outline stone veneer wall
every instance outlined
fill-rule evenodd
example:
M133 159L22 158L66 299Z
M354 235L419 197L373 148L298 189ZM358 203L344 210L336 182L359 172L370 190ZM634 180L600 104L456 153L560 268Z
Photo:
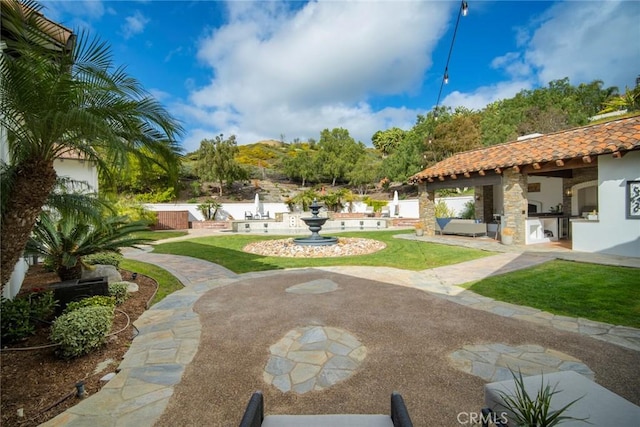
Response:
M503 221L503 229L508 227L515 230L515 234L513 240L515 244L525 244L527 207L527 180L526 176L510 169L504 169L503 174L504 214Z
M475 218L481 221L481 222L485 222L484 219L485 218L484 211L485 198L484 197L484 186L475 186L474 188Z
M478 186L474 187L475 197L475 218L485 223L491 222L493 219L493 185L487 185L485 186Z
M419 192L419 216L424 226L424 235L431 236L435 235L435 191L431 190L432 191L427 190L426 184L421 184Z

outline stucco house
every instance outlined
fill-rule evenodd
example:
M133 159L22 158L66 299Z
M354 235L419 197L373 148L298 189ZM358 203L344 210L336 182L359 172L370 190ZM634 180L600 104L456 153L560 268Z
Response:
M444 160L413 176L411 181L420 185L420 216L425 222L425 233L433 235L435 227L434 197L436 191L444 188L475 187L476 219L486 223L496 222L502 230L509 227L514 233L514 244L535 244L561 239L570 241L572 250L640 257L640 115L604 123L586 126L459 153Z
M76 153L67 152L57 158L54 162L54 167L58 176L67 177L72 180L85 182L89 187L87 191L98 192L98 175L96 166L93 162L87 161ZM75 36L72 31L50 20L43 15L38 13L37 20L50 36L49 40L38 40L42 43L46 43L48 49L61 52L71 49L75 41ZM9 298L15 296L19 290L28 267L26 260L22 258L17 264L9 282L3 289L3 296ZM11 164L7 143L7 135L5 130L0 126L0 161L4 164ZM3 19L0 43L0 50L4 51L7 47L6 41L13 37L11 23ZM11 7L15 0L1 0L2 7Z

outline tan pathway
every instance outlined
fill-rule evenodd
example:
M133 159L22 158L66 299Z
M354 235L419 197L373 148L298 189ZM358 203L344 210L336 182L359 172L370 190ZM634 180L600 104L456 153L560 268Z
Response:
M119 367L119 373L102 390L43 425L48 426L106 426L153 425L165 410L176 385L180 382L186 367L197 353L202 331L201 321L192 308L198 299L209 290L244 280L273 276L282 272L251 273L240 276L220 266L193 258L128 250L126 257L159 265L169 271L181 280L185 288L170 295L144 313L135 323L140 332ZM555 257L555 253L522 254L512 251L456 265L417 272L378 267L331 267L308 270L331 272L418 289L465 306L499 315L528 321L565 331L572 331L640 352L640 330L554 315L485 298L457 286L467 282L539 264Z

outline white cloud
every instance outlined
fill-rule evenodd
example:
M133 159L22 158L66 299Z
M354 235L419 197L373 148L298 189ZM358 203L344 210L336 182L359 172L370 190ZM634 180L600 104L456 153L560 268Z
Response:
M110 8L105 9L105 6L103 2L99 0L88 0L66 1L61 0L57 1L53 0L49 0L41 2L45 16L57 22L62 20L63 17L71 16L72 20L81 17L81 19L94 20L100 19L105 13L113 13Z
M458 106L464 106L471 109L480 110L489 104L501 99L510 98L522 90L531 89L533 85L532 81L520 80L515 81L510 81L502 82L492 85L480 87L469 93L463 93L455 91L445 97L442 104L454 108Z
M145 27L150 21L147 17L146 17L139 11L135 11L134 14L125 18L125 23L122 25L121 30L124 38L128 39L134 36L143 32Z
M238 129L237 136L240 143L254 142L256 137L273 138L285 133L287 139L313 137L317 139L322 128L346 127L353 137L368 144L374 132L387 126L414 125L417 112L405 109L372 110L369 100L378 95L413 94L418 91L425 73L431 65L431 52L446 29L454 4L446 2L321 2L305 3L255 3L233 2L229 4L229 20L227 24L213 31L201 40L197 57L214 70L210 84L192 91L188 102L180 107L181 113L199 123L202 128L222 129L226 135L232 129Z
M640 53L637 42L640 38L640 3L633 1L600 1L596 2L566 2L552 6L543 17L544 21L532 34L525 56L527 63L536 68L539 84L545 84L552 80L569 77L573 84L600 79L607 85L616 85L622 88L626 85L633 86L637 74L640 70Z
M492 85L480 87L469 93L453 92L446 97L443 104L455 107L461 105L479 110L495 100L512 97L521 90L547 85L550 81L569 77L571 84L575 85L600 79L608 86L617 86L622 90L627 86L633 86L640 69L640 52L636 40L640 39L640 3L631 1L581 2L570 1L552 5L542 16L533 17L528 28L520 27L515 29L515 39L522 52L508 52L490 62L492 68L503 71L509 79Z

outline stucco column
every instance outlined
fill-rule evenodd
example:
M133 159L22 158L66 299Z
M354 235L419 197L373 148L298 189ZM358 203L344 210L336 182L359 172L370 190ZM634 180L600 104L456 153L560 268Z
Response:
M502 182L504 198L504 206L503 229L508 227L515 231L514 240L514 244L525 244L526 223L527 209L527 180L526 176L510 169L503 170L503 177Z
M435 235L435 191L431 190L432 191L427 190L426 184L421 184L419 192L419 213L420 219L423 223L424 227L424 235L431 236Z

